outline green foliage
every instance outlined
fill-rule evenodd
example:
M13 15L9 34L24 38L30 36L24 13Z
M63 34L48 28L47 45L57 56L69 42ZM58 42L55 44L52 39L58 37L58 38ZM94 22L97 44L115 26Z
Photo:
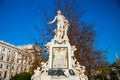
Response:
M97 75L96 77L95 75L95 80L99 79L102 80L103 76L102 78L102 75Z
M102 74L105 75L110 73L110 69L109 66L103 66L102 70Z
M17 74L14 76L13 76L11 80L31 80L31 78L32 74L28 72L22 72L18 74Z

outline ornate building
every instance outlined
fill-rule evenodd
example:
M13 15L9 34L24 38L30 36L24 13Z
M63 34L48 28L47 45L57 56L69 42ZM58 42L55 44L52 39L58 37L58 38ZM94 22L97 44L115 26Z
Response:
M120 68L120 57L119 59L117 52L116 55L116 61L115 61L117 66L119 66Z
M116 55L115 62L112 63L110 67L110 74L111 80L120 80L120 57L119 59L117 52Z
M35 53L39 55L40 55L41 51L42 50L38 47L34 45L30 45L16 46L10 44L2 41L0 41L0 78L1 78L0 80L2 79L2 78L6 80L10 80L11 76L13 76L18 73L23 72L27 72L31 69L29 68L31 67L34 60L34 57Z
M119 59L117 52L116 55L115 62L111 65L113 69L120 68L120 57Z

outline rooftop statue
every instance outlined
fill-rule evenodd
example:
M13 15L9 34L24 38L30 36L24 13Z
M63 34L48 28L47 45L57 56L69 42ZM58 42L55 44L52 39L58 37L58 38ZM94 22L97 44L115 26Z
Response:
M55 22L56 20L57 22L57 30L56 28L54 32L56 33L55 34L54 39L60 40L61 39L68 39L67 34L67 32L69 24L68 20L63 16L60 10L59 11L58 9L57 14L53 20L47 23L50 24L51 24Z

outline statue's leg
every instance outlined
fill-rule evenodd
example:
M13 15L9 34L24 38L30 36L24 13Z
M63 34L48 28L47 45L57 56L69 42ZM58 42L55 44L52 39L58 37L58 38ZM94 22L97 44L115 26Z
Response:
M62 40L63 34L63 30L61 26L60 31L60 37Z
M60 25L61 24L57 23L57 31L61 30L60 29Z
M62 38L67 39L68 38L67 34L68 26L65 26L64 31L64 37Z

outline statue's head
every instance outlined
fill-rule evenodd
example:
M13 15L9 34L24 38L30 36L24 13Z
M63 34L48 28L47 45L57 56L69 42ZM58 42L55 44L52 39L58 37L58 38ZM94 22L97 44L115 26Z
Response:
M62 14L60 10L59 11L58 9L57 14Z
M45 62L41 62L41 65L45 64L43 63Z

